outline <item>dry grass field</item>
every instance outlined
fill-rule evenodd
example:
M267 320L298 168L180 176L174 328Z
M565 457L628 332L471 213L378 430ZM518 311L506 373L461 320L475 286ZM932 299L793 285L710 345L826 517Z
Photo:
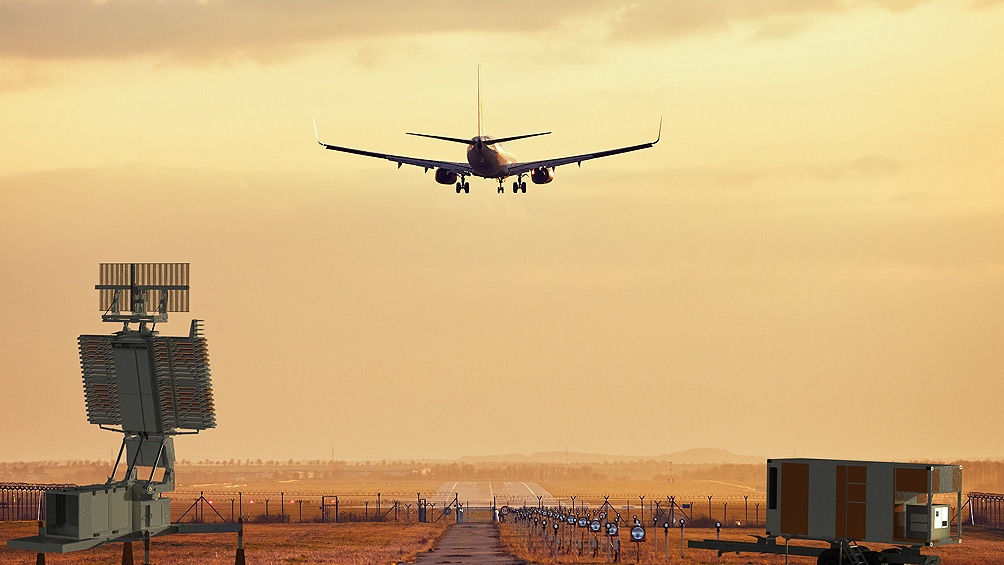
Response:
M245 527L245 547L247 562L259 565L314 564L323 565L377 565L412 561L418 553L429 550L445 531L445 524L396 524L368 523L312 524L250 524ZM168 536L152 539L150 560L155 563L174 564L233 565L235 556L236 534ZM0 565L26 565L35 563L34 553L5 548L7 539L34 535L37 530L34 522L0 522L0 536L4 545L0 550ZM113 544L66 555L47 554L47 564L85 565L117 563L121 560L122 544ZM135 563L142 563L142 544L136 543L133 547Z
M411 562L417 554L428 550L445 531L447 524L369 523L327 524L251 524L246 527L245 542L248 563L260 565L314 564L323 565L372 565ZM232 533L216 536L200 535L155 537L152 544L153 563L228 565L233 563L236 538ZM945 565L976 565L1004 563L1004 532L969 528L961 545L929 549L924 553L940 555ZM714 551L685 549L685 558L681 560L679 530L670 530L668 560L665 535L661 530L638 547L640 562L654 565L662 563L699 564L719 563ZM514 554L530 563L548 564L567 563L599 564L608 562L604 545L596 558L561 554L557 560L549 553L531 550L521 544L514 528L505 524L502 531L502 541ZM115 544L73 554L47 554L47 564L81 565L118 563L122 545ZM738 564L783 564L784 555L725 554L720 562ZM0 522L0 540L35 534L33 522ZM2 548L0 552L0 565L27 565L35 561L32 553ZM722 530L722 539L753 541L751 536L763 533L759 528L730 528ZM716 531L706 528L689 528L685 530L686 540L713 539ZM622 538L622 563L635 562L636 546ZM815 558L791 557L789 563L810 565L815 563ZM134 554L137 563L141 562L141 544L134 544Z

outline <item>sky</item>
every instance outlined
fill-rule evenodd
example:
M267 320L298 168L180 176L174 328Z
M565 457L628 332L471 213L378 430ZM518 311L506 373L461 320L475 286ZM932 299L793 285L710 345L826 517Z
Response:
M414 459L564 450L645 456L698 447L724 448L738 454L893 460L1004 457L998 401L1004 390L1004 51L1004 3L999 0L662 0L475 3L456 1L5 0L0 12L0 460L111 459L120 437L86 423L75 336L119 329L101 322L95 285L100 262L190 262L192 312L172 314L162 334L186 335L191 317L206 320L218 427L175 442L180 459ZM470 193L458 195L419 168L322 150L315 142L311 118L325 142L434 159L464 160L463 146L403 135L407 130L463 138L477 134L477 63L481 64L485 128L495 137L547 131L553 134L511 143L523 160L556 157L652 141L662 118L662 139L653 149L556 168L554 182L500 195L493 180L472 179Z

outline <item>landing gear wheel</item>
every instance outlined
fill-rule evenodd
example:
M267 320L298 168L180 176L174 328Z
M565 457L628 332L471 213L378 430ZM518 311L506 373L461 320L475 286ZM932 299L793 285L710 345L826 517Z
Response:
M513 193L515 193L519 192L520 188L520 183L516 182L514 182L512 186L513 190Z
M469 193L470 187L469 182L464 182L463 185L463 189L465 193Z
M458 182L456 185L456 193L459 194L464 188L462 183Z
M521 192L526 193L527 187L526 183L525 182L521 182L520 185Z

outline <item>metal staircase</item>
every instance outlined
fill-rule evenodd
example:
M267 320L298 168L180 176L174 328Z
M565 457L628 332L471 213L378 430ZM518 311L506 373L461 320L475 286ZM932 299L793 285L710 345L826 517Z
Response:
M865 557L864 551L854 540L842 539L838 541L839 551L842 556L841 563L849 563L852 565L868 565L868 561Z

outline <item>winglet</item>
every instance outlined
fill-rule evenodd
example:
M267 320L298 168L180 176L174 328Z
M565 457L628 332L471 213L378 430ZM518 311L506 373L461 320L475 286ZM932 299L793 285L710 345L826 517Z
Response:
M324 144L320 142L319 137L317 130L316 123L315 119L312 116L312 121L315 133L315 138L319 144L323 145Z
M664 118L660 117L660 122L657 137L653 144L658 143L661 138L661 131L662 127L663 119Z

